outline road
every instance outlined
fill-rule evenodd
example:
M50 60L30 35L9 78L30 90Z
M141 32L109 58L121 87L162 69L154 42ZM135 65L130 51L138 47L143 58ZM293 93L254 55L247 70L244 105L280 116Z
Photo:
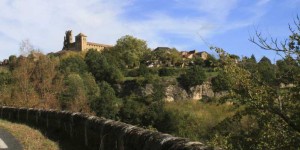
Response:
M0 128L0 150L23 150L22 146L21 145L17 139L10 133L6 130L2 128Z

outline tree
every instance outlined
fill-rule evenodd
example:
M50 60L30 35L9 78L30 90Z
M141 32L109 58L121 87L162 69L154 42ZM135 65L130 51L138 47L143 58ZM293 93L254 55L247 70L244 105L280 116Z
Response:
M8 64L9 68L10 71L14 70L16 66L17 61L17 57L14 55L10 55L12 56L9 56Z
M232 89L230 94L231 98L227 100L235 99L237 105L242 105L243 109L239 111L232 117L225 120L217 126L213 141L222 145L228 149L297 149L300 145L300 120L299 116L300 112L300 93L299 95L300 87L299 85L300 81L299 74L289 77L293 84L291 87L281 88L263 80L262 80L256 75L240 67L231 61L229 57L226 57L226 64L222 67L226 75L231 76ZM271 38L271 42L269 43L267 38L262 37L262 34L257 32L256 37L249 40L266 50L271 50L276 52L282 56L285 55L284 59L293 59L297 67L300 62L300 54L299 49L300 45L300 21L298 17L296 27L297 30L291 30L292 35L285 42L277 43L276 39ZM264 61L260 61L260 63L267 64L271 64L266 58ZM216 51L220 53L224 53L223 49L215 48ZM275 78L274 80L279 83L282 82L282 78Z
M220 71L218 75L216 77L212 78L212 88L214 92L226 91L230 90L231 85L230 81L231 81L227 75L222 72L224 71Z
M205 67L214 67L216 65L217 59L212 55L208 55L207 59L204 61Z
M35 66L30 79L31 79L31 83L33 84L35 90L39 96L40 104L43 108L49 108L53 109L55 108L59 108L59 103L57 98L57 94L62 90L63 85L59 82L55 82L53 81L59 76L59 72L57 70L58 64L59 66L59 62L58 58L51 58L47 56L40 54L39 59L35 61Z
M116 97L114 89L110 86L110 84L104 81L102 81L99 85L100 92L100 96L92 100L90 105L92 110L96 113L97 116L101 116L112 119L117 119L117 116L116 116L120 109L122 105L121 100Z
M138 39L132 36L126 35L117 40L117 44L113 47L112 51L114 52L114 56L115 56L121 59L129 68L138 67L139 67L141 59L142 59L143 55L150 52L149 48L147 47L147 43L144 41L140 39Z
M288 84L294 83L298 81L296 80L295 80L300 73L300 67L296 60L291 57L287 57L282 60L278 60L276 63L277 68L278 66L278 71L276 75L278 79L279 78L281 82L281 83Z
M78 73L82 74L88 71L88 68L84 60L81 56L77 55L73 55L75 56L70 56L66 58L63 58L60 63L60 66L59 67L61 72L66 73Z
M152 82L153 88L153 93L149 95L141 97L138 96L134 94L132 94L124 99L124 104L119 113L121 120L128 123L148 127L153 127L158 128L158 126L162 125L163 117L165 117L164 110L164 104L163 100L164 94L164 89L165 89L159 80L158 78L156 81Z
M13 79L15 83L13 88L12 91L12 99L16 99L15 100L13 105L24 106L31 107L35 107L37 106L39 102L37 94L34 89L34 85L31 81L32 74L34 71L35 66L35 62L31 59L21 56L17 59L16 67L12 72Z
M250 58L250 59L253 63L257 63L256 58L256 57L252 54Z
M177 79L181 86L185 88L186 90L190 90L188 89L193 86L200 85L205 81L207 77L205 71L202 67L198 66L194 66L190 68L189 68L186 73L183 74Z
M89 70L93 75L98 82L105 81L111 83L119 83L123 81L124 79L124 77L122 73L119 68L118 68L112 64L109 64L105 56L101 54L101 53L94 50L89 50L86 55L85 60Z
M0 72L0 104L3 105L9 105L9 103L11 95L10 90L11 92L11 88L10 88L13 81L13 79L10 72Z
M65 110L77 111L84 112L90 112L90 111L87 98L87 93L84 79L78 74L72 73L74 74L69 74L65 79L65 88L62 92L59 98L60 100L62 109Z
M171 66L176 66L174 65L182 60L182 58L180 54L177 49L173 48L172 49L168 48L158 48L154 50L153 49L150 54L145 56L144 61L149 61L153 63L157 62L157 60L160 64L158 65Z
M259 77L262 81L267 82L269 84L277 85L276 84L278 83L275 81L276 75L276 68L275 68L276 66L271 63L271 62L268 58L264 57L263 57L258 64L257 67L258 72L260 76Z

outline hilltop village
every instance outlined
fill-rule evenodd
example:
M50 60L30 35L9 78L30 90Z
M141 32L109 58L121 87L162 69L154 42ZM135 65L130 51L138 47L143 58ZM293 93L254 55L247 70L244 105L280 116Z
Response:
M103 44L93 42L89 42L86 35L82 33L79 33L79 34L75 36L75 41L73 41L73 34L72 30L67 30L65 33L62 51L50 54L58 54L70 51L75 52L87 52L87 51L92 49L101 52L105 50L110 50L108 49L113 48L113 45ZM180 63L176 64L178 66L182 66L182 67L189 64L189 63L193 63L193 61L187 61L185 60L190 60L198 58L200 58L204 61L208 59L209 55L206 51L203 51L192 50L188 51L178 51L179 56L183 59ZM146 63L148 67L158 67L162 65L175 66L175 64L171 64L170 62L164 62L168 64L165 64L164 65L162 61L156 60L150 60ZM175 48L163 47L158 47L154 49L153 48L153 52L159 52L163 51L171 55L172 51L176 50L177 51ZM8 59L4 59L3 61L0 61L0 65L4 66L8 64ZM38 53L33 52L32 55L36 60L41 55Z
M285 106L294 107L293 96L297 96L298 92L293 95L288 94L291 90L299 91L298 81L300 72L298 61L291 57L279 60L274 64L266 57L256 60L255 56L239 58L237 55L227 54L221 49L214 49L219 52L220 57L216 57L204 51L200 52L196 50L184 51L179 51L175 48L161 47L150 49L145 41L128 35L119 38L114 45L102 44L89 41L87 35L80 33L74 37L70 29L63 38L62 50L54 53L44 54L32 48L29 43L21 44L20 49L26 51L26 55L16 56L12 55L1 63L0 70L0 104L9 106L33 108L52 109L86 113L152 129L196 140L215 141L222 141L224 136L218 136L219 132L223 134L224 126L229 127L224 131L237 132L237 135L243 135L249 128L254 131L265 132L258 128L252 115L257 115L257 111L262 111L258 116L267 114L265 110L252 108L259 106L274 106L274 110L278 110L277 104L281 103ZM233 122L237 113L237 118L242 120L243 125L236 131L234 127L241 122ZM282 102L281 96L290 96L291 101L287 103ZM269 114L266 119L279 117L275 114ZM249 115L243 116L244 110L249 111ZM274 97L274 101L269 101L270 97ZM233 134L232 140L238 139ZM278 119L271 123L278 123ZM252 104L253 97L256 103Z
M72 51L85 52L91 49L93 49L100 52L104 51L104 49L108 49L113 47L112 45L102 44L92 42L88 42L87 37L85 34L81 33L75 36L75 42L73 42L73 35L72 30L69 30L65 32L64 43L62 51ZM179 53L183 60L187 59L200 58L203 60L207 60L208 58L208 53L204 51L199 52L196 50L192 50L190 51L180 51ZM172 50L172 48L166 47L158 47L153 50L154 51L166 51L168 52ZM149 63L148 66L150 67L158 66L161 64L160 63L156 61L152 63Z

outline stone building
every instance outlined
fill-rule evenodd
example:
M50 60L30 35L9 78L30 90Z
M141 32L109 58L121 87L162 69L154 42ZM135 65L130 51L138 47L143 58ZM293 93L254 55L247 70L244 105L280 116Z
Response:
M195 51L197 50L193 50L191 51L183 51L181 52L181 56L185 59L191 59L197 57L199 57L203 59L203 60L207 60L208 58L208 53L204 51L200 52Z
M82 33L80 33L76 36L75 37L75 42L73 42L73 39L72 30L69 30L65 32L66 36L65 34L64 41L63 50L80 51L86 51L90 49L94 49L98 51L101 51L105 49L103 48L108 48L113 46L110 45L101 44L89 42L87 40L87 36Z

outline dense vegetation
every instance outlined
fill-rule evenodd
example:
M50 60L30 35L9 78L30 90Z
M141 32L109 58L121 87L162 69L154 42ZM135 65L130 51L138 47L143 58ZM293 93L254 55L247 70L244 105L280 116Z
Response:
M23 56L9 56L8 64L0 67L0 104L5 105L77 111L122 121L152 129L206 142L210 144L228 149L295 149L300 147L300 109L299 96L300 55L299 51L300 43L299 32L292 30L292 34L283 48L273 47L258 33L256 38L250 40L265 49L273 50L284 56L274 64L266 57L257 62L255 56L239 58L238 56L228 54L220 48L214 48L220 55L218 59L210 55L206 61L199 57L184 60L176 49L160 49L152 51L148 48L146 42L131 36L125 36L120 38L115 46L102 52L91 50L85 53L75 52L63 52L45 55L35 51L28 42L23 42L20 48L24 54ZM210 98L203 102L198 101L194 102L188 101L167 103L164 101L165 95L165 88L170 84L179 85L189 93L192 87L202 84L206 81L211 81L213 91L218 92L227 91L227 95L220 98ZM141 93L140 88L146 89ZM298 30L300 25L296 24Z

